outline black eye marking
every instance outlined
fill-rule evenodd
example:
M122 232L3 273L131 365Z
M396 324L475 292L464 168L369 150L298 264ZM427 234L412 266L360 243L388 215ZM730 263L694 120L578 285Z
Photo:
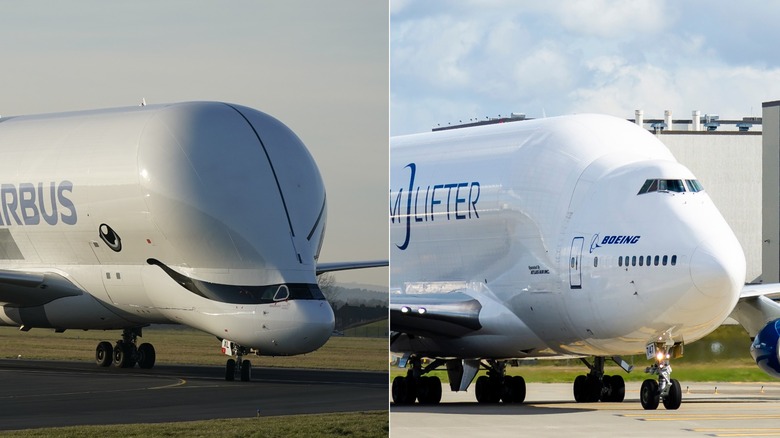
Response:
M106 224L101 224L99 227L99 233L101 238L106 244L109 248L116 252L120 252L122 248L121 239L111 227Z

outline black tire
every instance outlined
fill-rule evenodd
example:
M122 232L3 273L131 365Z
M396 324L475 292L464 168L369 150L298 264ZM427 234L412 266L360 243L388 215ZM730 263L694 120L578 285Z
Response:
M417 401L421 404L430 404L430 394L429 377L425 376L420 376L422 377L417 378L416 393L416 397Z
M232 359L232 358L227 360L225 370L225 380L228 381L234 381L235 377L236 360Z
M658 407L660 400L658 389L658 383L654 380L648 379L643 382L640 391L640 400L642 407L646 410L654 410Z
M615 375L610 377L609 383L610 385L610 391L609 402L615 402L620 403L624 401L625 395L625 383L623 378L619 375Z
M241 373L240 380L246 382L251 380L251 362L248 360L243 360L241 364L240 375Z
M429 394L430 398L429 399L429 404L436 404L440 403L442 395L442 388L441 381L437 376L433 376L428 379Z
M95 357L97 365L101 367L107 367L111 365L113 361L113 347L109 342L103 341L98 344L96 348L96 352Z
M681 387L679 383L676 379L671 379L671 386L667 395L663 400L663 406L668 410L677 410L681 406L682 398L682 394Z
M394 404L400 405L407 404L406 401L406 378L402 376L398 376L393 379L392 385L392 396Z
M591 403L600 401L603 391L602 390L603 384L600 380L593 375L587 375L585 382L585 401Z
M505 379L505 386L509 389L508 393L509 397L509 401L505 397L504 402L506 403L510 402L513 403L523 403L525 399L526 393L526 384L524 378L521 376L507 376Z
M476 398L478 403L489 403L490 397L490 391L489 378L485 375L478 377L475 386L475 392Z
M137 362L140 368L145 369L150 369L154 366L156 359L156 353L154 348L152 344L146 343L142 343L138 348L138 358Z
M113 365L118 368L132 368L135 364L135 345L121 341L118 341L114 347L113 352Z
M587 401L587 394L586 375L579 375L574 379L573 390L574 398L577 403L582 403Z

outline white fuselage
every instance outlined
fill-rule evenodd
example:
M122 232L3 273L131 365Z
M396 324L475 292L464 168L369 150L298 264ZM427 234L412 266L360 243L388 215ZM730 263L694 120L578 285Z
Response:
M320 347L329 338L334 322L332 310L318 291L302 300L296 293L273 295L277 287L316 288L315 267L326 219L325 192L318 169L302 142L281 122L257 110L221 103L202 102L0 119L0 148L4 158L0 163L0 271L59 274L85 293L31 306L7 298L0 314L0 324L63 329L117 329L157 323L183 323L270 355L305 353ZM273 288L263 300L257 295L262 287ZM181 274L190 287L173 278ZM171 276L161 266L171 268Z
M721 324L735 306L746 274L742 248L705 191L655 191L638 195L646 180L694 181L694 175L676 161L663 144L641 128L620 119L593 115L579 115L396 137L391 140L391 301L404 302L405 297L427 293L463 292L481 301L480 329L461 337L410 336L393 343L393 350L443 357L510 358L566 354L603 355L640 353L653 339L686 343L701 338Z

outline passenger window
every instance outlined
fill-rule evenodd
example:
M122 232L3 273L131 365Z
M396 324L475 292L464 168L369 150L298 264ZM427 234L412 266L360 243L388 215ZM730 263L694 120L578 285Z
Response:
M639 258L639 266L643 266L644 258L645 257L641 256Z
M677 260L677 256L675 255L674 254L671 258L671 265L674 266L676 265Z
M618 263L619 267L622 267L623 263L623 257L621 256L619 256Z
M632 256L632 266L636 266L636 256Z
M658 266L659 264L659 258L660 258L657 254L654 258L654 266Z
M594 267L598 267L598 258L596 255L594 258Z
M665 266L667 265L668 260L668 256L666 255L664 255L662 259L662 265Z

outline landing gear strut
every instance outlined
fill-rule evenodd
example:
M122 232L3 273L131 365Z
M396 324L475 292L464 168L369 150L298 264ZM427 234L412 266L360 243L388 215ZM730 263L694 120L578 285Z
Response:
M578 375L574 381L573 389L575 401L579 403L598 402L623 402L625 395L625 384L623 378L619 375L610 376L604 374L605 357L595 357L592 365L583 358L582 360L591 371L586 375ZM617 362L620 358L612 358Z
M250 349L239 345L231 341L226 340L222 340L222 350L224 354L237 357L234 359L232 358L227 360L225 371L225 381L234 381L237 376L240 377L241 381L251 381L251 361L243 359L243 356L250 353Z
M642 407L646 410L656 410L661 400L666 410L675 410L680 407L682 399L682 393L679 381L670 377L672 370L670 363L671 357L678 357L682 355L682 344L675 344L669 348L663 343L648 344L647 353L648 357L652 356L655 360L654 364L646 369L646 373L658 375L658 380L648 379L643 382L640 391L640 400Z
M137 363L141 369L151 369L155 364L156 354L153 346L148 343L144 343L137 347L136 344L137 337L142 336L140 328L123 329L122 339L118 340L113 348L110 342L104 341L100 342L96 348L95 359L98 366L107 367L113 363L114 366L120 368L132 368Z

